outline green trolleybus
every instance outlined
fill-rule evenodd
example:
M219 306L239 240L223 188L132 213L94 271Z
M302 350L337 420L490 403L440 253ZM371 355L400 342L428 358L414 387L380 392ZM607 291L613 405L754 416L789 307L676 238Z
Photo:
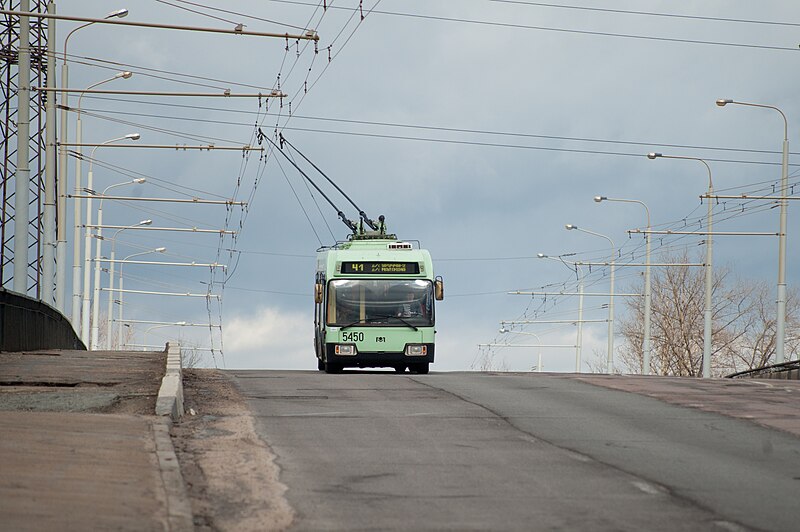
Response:
M441 278L435 277L429 252L409 242L398 241L395 235L387 234L382 223L379 231L358 231L345 242L318 250L315 290L315 346L319 369L333 374L347 367L392 367L398 372L428 373L430 364L434 361L435 331L435 317L434 300L443 300L443 284Z

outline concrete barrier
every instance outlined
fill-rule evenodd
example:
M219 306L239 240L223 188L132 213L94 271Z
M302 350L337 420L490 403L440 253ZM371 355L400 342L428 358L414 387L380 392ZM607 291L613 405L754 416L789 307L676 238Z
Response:
M161 416L167 416L174 421L180 419L184 412L182 377L182 361L180 344L174 342L170 342L166 344L167 356L166 372L163 378L157 399L156 408L156 415Z
M86 350L85 346L78 337L68 319L53 307L39 300L0 288L0 351L9 351L13 352L52 349Z

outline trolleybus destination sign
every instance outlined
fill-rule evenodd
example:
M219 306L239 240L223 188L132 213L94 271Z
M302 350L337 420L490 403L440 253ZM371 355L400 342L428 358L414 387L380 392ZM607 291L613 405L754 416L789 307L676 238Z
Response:
M342 262L341 273L346 274L420 274L419 262L384 262L362 261L360 262Z

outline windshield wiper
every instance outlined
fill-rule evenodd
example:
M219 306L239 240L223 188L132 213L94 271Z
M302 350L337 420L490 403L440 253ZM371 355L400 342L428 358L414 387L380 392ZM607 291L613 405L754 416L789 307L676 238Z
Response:
M370 318L383 319L395 319L400 321L407 326L415 331L419 330L418 328L403 318L398 316L388 315L374 315Z
M417 327L410 323L405 319L398 316L384 315L374 315L362 320L358 320L342 327L341 326L341 330L361 324L371 323L382 319L395 319L400 321L407 326L415 331L419 331L418 327Z
M364 324L373 322L380 318L384 318L386 316L371 316L366 318L357 320L342 327L341 326L341 330L343 330L360 324Z
M369 322L372 319L368 318L364 320L360 320L360 319L356 321L346 325L340 328L340 330L343 330L356 325Z

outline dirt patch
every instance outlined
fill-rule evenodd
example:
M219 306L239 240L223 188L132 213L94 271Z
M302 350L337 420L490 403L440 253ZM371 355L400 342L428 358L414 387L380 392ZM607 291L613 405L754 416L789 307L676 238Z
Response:
M63 351L53 352L0 353L0 410L76 412L143 415L153 415L162 378L165 370L166 354L161 352Z
M294 514L283 495L286 489L278 480L279 471L274 462L274 456L266 444L257 437L247 404L228 378L221 371L202 369L184 370L183 379L186 415L172 429L173 442L191 501L196 530L245 531L254 530L284 530L291 525Z

